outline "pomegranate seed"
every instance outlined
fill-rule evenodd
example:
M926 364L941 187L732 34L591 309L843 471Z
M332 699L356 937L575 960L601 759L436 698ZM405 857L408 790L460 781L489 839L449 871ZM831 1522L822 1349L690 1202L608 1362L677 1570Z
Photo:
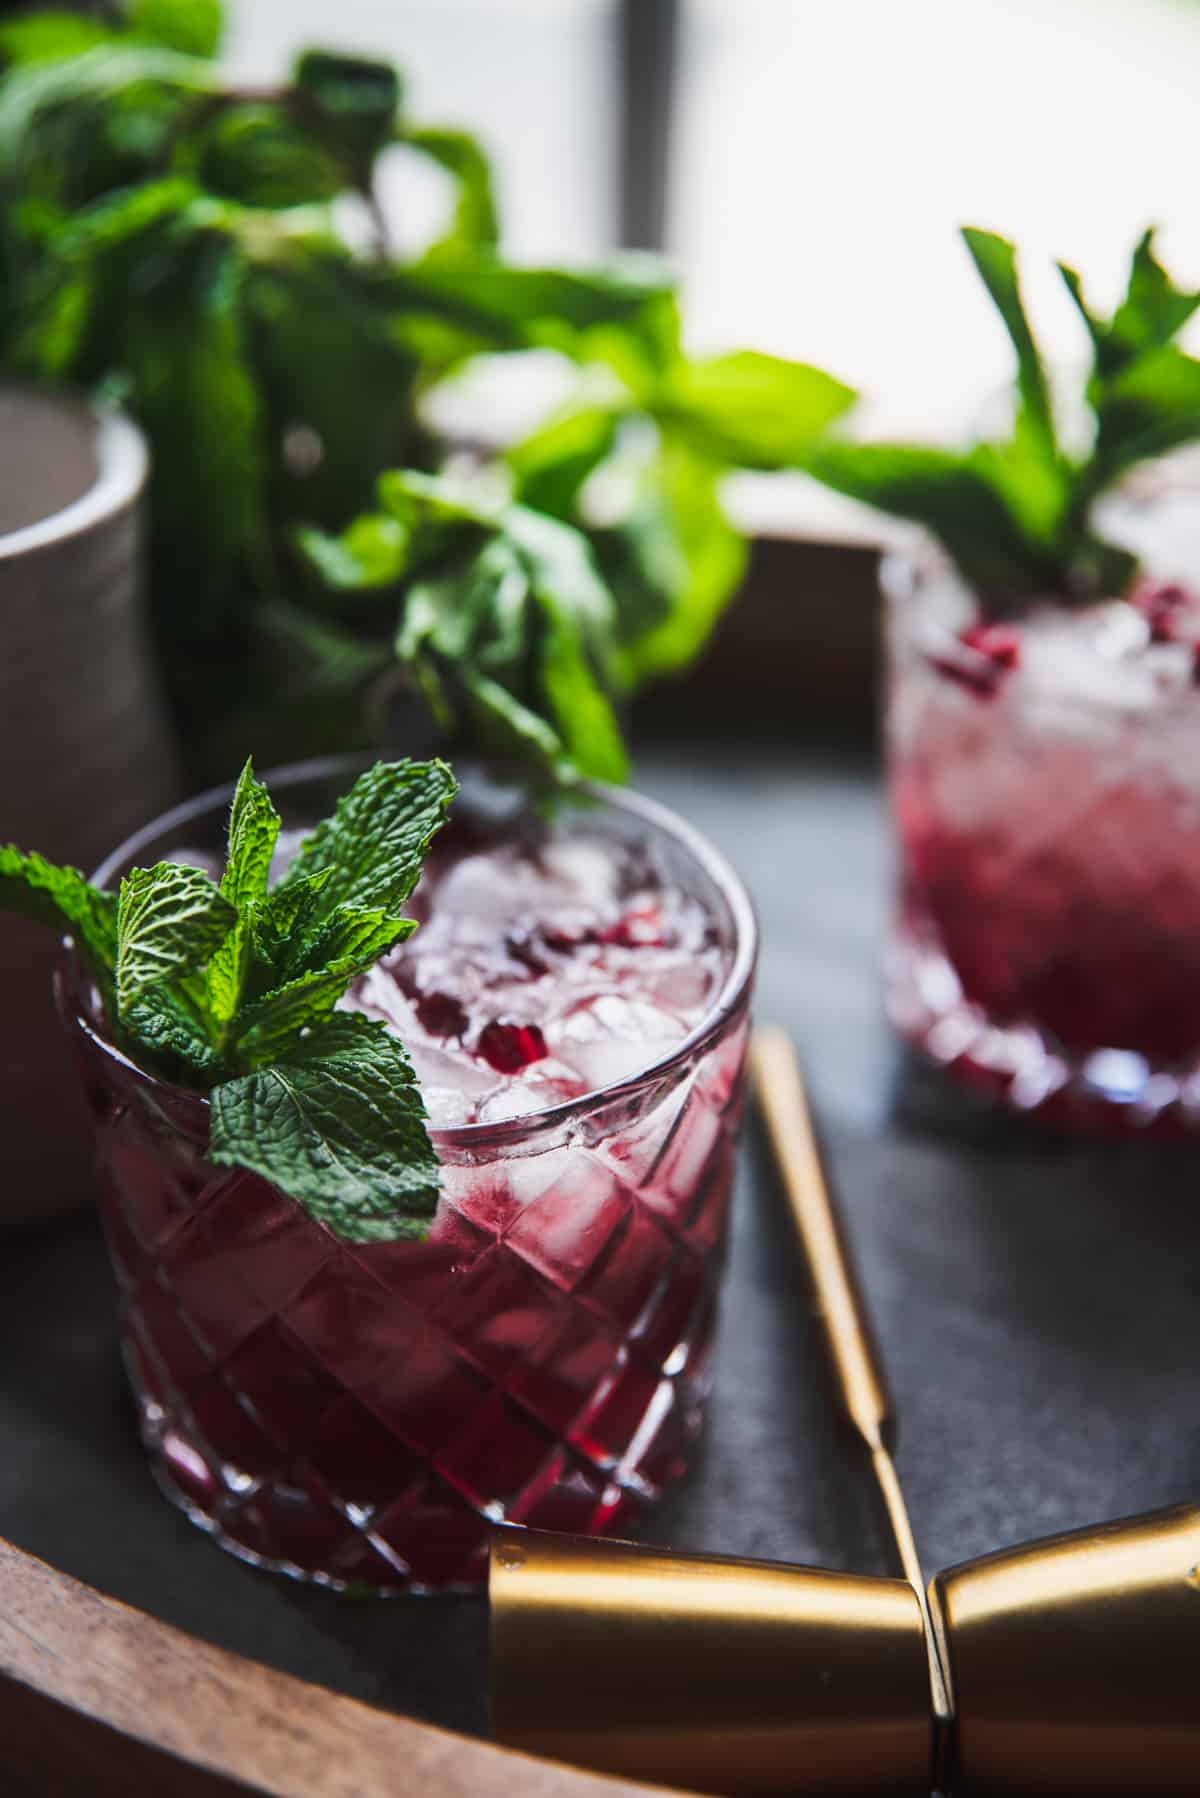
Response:
M1137 583L1129 594L1129 602L1142 612L1149 625L1151 640L1158 643L1178 641L1195 633L1184 630L1185 615L1193 606L1192 597L1186 589L1174 583L1146 579Z
M958 640L971 654L971 661L962 661L950 656L932 658L933 665L940 673L983 698L993 697L1006 676L1020 664L1020 635L1016 627L1002 624L977 624L960 631Z
M514 1074L547 1055L548 1050L542 1030L535 1024L520 1024L512 1021L496 1019L486 1025L480 1033L475 1052L482 1056L495 1071L504 1074Z
M430 1035L446 1038L461 1038L467 1031L469 1019L465 1008L459 1000L451 995L437 991L430 993L422 993L417 997L415 1006L417 1017L423 1029Z
M657 904L651 903L630 910L603 932L602 942L628 948L649 947L659 948L668 946L662 927L661 913Z
M543 925L539 927L540 938L547 948L560 953L568 953L587 944L593 944L599 940L596 932L591 926L581 925L572 928L560 923L556 925Z
M401 952L387 965L397 985L407 998L415 1002L421 995L420 987L413 969Z
M505 946L507 954L537 978L548 973L548 965L538 954L526 932L510 932L505 939Z
M965 645L978 653L986 656L1003 669L1009 670L1018 666L1020 655L1020 636L1015 626L999 624L981 624L965 628L960 634L961 640Z

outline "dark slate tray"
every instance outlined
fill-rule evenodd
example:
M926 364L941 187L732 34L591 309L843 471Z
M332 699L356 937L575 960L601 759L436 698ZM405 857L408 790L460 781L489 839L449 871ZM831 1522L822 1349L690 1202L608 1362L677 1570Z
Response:
M968 1111L897 1050L880 1015L877 966L887 864L878 785L869 766L782 747L721 756L702 745L647 758L638 784L690 817L729 855L754 889L763 928L758 1014L787 1026L801 1046L895 1386L902 1421L899 1466L929 1569L1030 1537L1198 1497L1200 1475L1200 1145L1069 1141ZM361 1698L468 1731L484 1727L484 1604L476 1599L349 1601L250 1570L219 1551L161 1499L144 1466L115 1350L111 1283L95 1219L85 1214L36 1237L0 1243L0 1533L70 1573L202 1637ZM883 1571L864 1475L834 1419L809 1303L770 1168L752 1126L743 1159L710 1430L689 1478L646 1525L645 1535L685 1547Z

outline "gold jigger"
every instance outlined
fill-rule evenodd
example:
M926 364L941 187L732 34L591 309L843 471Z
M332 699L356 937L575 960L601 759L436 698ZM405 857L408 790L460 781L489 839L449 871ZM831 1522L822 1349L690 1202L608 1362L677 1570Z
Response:
M929 1798L931 1717L921 1605L908 1583L771 1564L679 1554L623 1543L517 1529L495 1535L491 1563L493 1729L504 1744L614 1773L710 1793L875 1793Z
M813 1285L843 1407L869 1455L903 1581L703 1556L511 1528L494 1534L491 1564L493 1727L507 1745L610 1772L709 1793L857 1795L953 1793L955 1798L1085 1798L1200 1795L1200 1509L1187 1508L1061 1536L978 1559L938 1575L927 1590L893 1459L895 1424L887 1382L820 1161L794 1051L781 1032L759 1036L752 1055L759 1094Z
M932 1588L948 1646L957 1707L957 1774L953 1790L967 1798L1098 1798L1102 1794L1200 1794L1200 1509L1188 1507L1076 1532L980 1558L935 1576Z

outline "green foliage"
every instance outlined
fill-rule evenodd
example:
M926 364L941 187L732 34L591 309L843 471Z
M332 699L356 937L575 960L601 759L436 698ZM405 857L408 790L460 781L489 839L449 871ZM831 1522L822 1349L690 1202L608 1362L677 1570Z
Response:
M1059 574L1051 552L1041 550L978 457L930 447L881 444L832 443L820 447L808 461L812 473L838 491L899 516L918 519L936 534L956 561L984 591L1015 592L1044 583L1053 591Z
M720 501L720 484L725 465L669 438L642 474L633 508L600 552L614 590L621 619L621 664L626 685L634 689L648 679L685 669L700 652L743 576L747 554L745 539L730 523Z
M396 70L383 62L313 49L299 57L294 73L295 88L315 120L318 134L339 151L354 170L369 178L372 160L394 137L401 100L401 82Z
M853 391L837 379L813 367L754 351L745 351L691 362L679 358L668 370L654 408L659 418L683 440L719 463L762 469L793 466L856 399Z
M229 818L226 862L219 888L201 870L171 862L131 870L116 897L93 889L80 873L10 847L0 847L0 906L72 933L96 973L117 1041L139 1062L167 1079L211 1091L211 1157L221 1164L247 1166L280 1186L336 1232L354 1241L419 1234L437 1202L437 1165L425 1131L423 1108L403 1046L381 1026L334 1009L351 982L417 927L401 912L457 788L444 763L380 762L364 774L302 844L298 857L274 888L267 883L281 820L248 760L237 784Z
M335 199L345 184L345 171L335 155L298 124L286 107L276 102L265 102L218 113L207 127L195 131L175 154L176 167L191 169L200 185L213 194L246 206L277 210Z
M549 513L588 535L611 598L612 644L604 665L617 691L633 692L649 679L679 672L701 652L745 572L746 545L722 506L722 482L733 468L787 468L803 463L855 401L851 388L813 367L752 351L689 361L680 347L675 302L662 295L641 313L637 335L619 343L606 331L592 349L616 377L609 395L565 410L507 453L514 495L523 504ZM609 466L624 470L627 499L619 517L594 526L587 505L588 485Z
M367 588L403 594L397 630L397 653L415 671L435 711L449 727L466 725L473 739L502 758L530 762L558 780L577 776L622 780L626 763L612 704L617 691L615 603L579 530L519 504L491 500L455 482L415 473L392 472L379 482L380 513L359 517L337 540L309 531L301 539L315 569L342 592Z
M0 64L51 62L74 56L111 40L113 35L107 27L81 14L65 11L47 10L0 21Z
M1153 231L1147 231L1133 251L1125 296L1110 319L1089 308L1078 272L1060 263L1059 270L1086 324L1093 352L1083 398L1092 422L1091 442L1082 454L1072 454L1060 440L1049 380L1022 302L1013 244L989 232L967 227L963 238L1013 345L1017 367L1015 415L1010 436L954 451L919 446L826 441L816 445L803 464L830 487L893 514L916 520L938 537L991 614L1020 611L1039 597L1079 604L1121 590L1133 574L1133 557L1097 536L1091 522L1092 503L1135 465L1200 437L1200 363L1175 345L1174 337L1200 305L1200 295L1178 290L1154 254Z
M199 57L213 57L219 49L223 28L223 8L220 0L128 0L125 11L125 27L133 33L185 53Z
M436 127L407 127L402 134L402 141L446 170L456 180L458 197L449 227L426 251L426 260L452 262L482 249L495 250L499 239L499 223L489 161L478 142L466 132Z
M0 373L80 385L119 399L146 429L153 453L150 530L152 625L173 712L195 777L229 773L231 743L274 761L364 740L370 685L399 657L443 721L561 780L625 768L612 701L641 678L678 669L697 653L739 579L745 556L720 504L726 470L793 465L851 401L847 388L816 370L747 351L693 362L681 348L676 285L655 261L629 256L597 268L514 267L503 259L490 161L470 134L409 117L401 74L387 63L322 48L305 51L280 87L240 91L211 59L223 26L218 0L125 0L97 24L66 11L37 10L0 26ZM389 470L436 476L453 450L430 427L426 396L472 357L551 349L580 368L580 400L487 470L484 491L508 484L511 515L456 523L435 554L428 550L429 494L418 545L392 510L370 515L377 482ZM375 190L379 159L395 145L438 164L452 187L447 220L419 255L391 254ZM630 504L619 517L592 515L588 486L633 453ZM235 973L232 948L215 978L222 990Z

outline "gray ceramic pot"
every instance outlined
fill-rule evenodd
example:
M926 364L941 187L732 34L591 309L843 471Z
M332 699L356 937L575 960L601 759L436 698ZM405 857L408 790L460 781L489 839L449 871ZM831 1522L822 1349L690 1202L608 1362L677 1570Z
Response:
M0 838L90 870L116 841L178 796L176 764L144 636L141 599L140 506L147 473L147 451L138 429L120 416L98 414L81 400L0 385ZM49 933L0 914L0 1228L48 1216L91 1193L88 1139L49 992L57 946Z

